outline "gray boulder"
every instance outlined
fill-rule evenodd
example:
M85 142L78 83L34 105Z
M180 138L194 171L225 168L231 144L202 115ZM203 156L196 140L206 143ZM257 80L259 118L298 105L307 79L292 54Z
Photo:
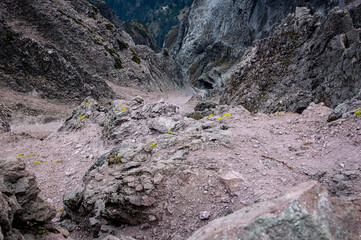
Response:
M48 233L48 237L57 236L57 239L66 239L69 235L65 229L62 229L52 224L51 220L55 217L55 209L46 202L41 199L38 195L40 191L35 180L35 175L25 170L25 163L17 159L15 160L1 159L0 162L0 239L10 240L14 239L23 239L24 235L31 236L35 239L41 238L42 234Z
M344 118L346 119L356 117L361 117L361 88L359 92L354 98L348 99L342 103L336 106L336 107L333 111L329 116L328 118L328 122L334 121L340 118Z
M361 223L359 216L361 209L360 198L353 203L330 197L329 193L316 182L312 181L303 183L289 190L282 196L246 207L228 216L213 221L195 232L188 240L231 240L242 239L246 240L255 239L288 239L292 240L301 239L355 239L359 238L361 231L359 227Z

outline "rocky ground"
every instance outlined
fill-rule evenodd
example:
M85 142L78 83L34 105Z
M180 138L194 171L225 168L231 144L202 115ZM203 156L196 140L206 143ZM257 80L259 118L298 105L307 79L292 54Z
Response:
M212 111L215 115L198 120L183 117L197 102L197 97L186 96L179 93L170 93L162 99L157 95L130 89L112 88L126 98L112 103L124 104L118 110L103 104L95 112L92 103L77 108L77 112L85 110L84 119L73 113L73 124L81 123L79 129L68 128L62 131L57 131L62 125L67 126L71 120L64 124L65 117L70 115L70 109L53 103L51 115L57 116L50 120L45 117L32 117L29 111L12 111L11 132L2 133L0 137L1 158L20 159L36 177L41 191L40 196L56 208L59 216L63 211L63 225L73 230L73 239L102 238L110 234L131 236L137 239L183 239L212 220L229 214L255 202L267 200L284 192L295 185L312 179L318 181L335 196L350 200L360 197L361 118L357 116L328 123L327 119L332 110L320 104L312 104L301 114L284 112L272 114L251 114L242 107L219 106L203 110L208 114ZM69 196L64 210L62 199L64 193L81 188L77 190L84 200L77 202L79 209L86 210L88 215L79 216L78 209L74 210L74 196ZM40 109L51 103L28 95L23 109ZM9 102L26 96L6 92L7 101L2 100L3 106L12 106ZM73 225L77 222L90 223L82 230L92 228L93 232L83 233ZM111 131L103 131L109 125L109 116L115 116L116 126L110 127ZM99 208L89 202L103 202L105 212L97 215ZM121 143L107 137L112 135L123 136ZM136 125L144 127L144 134L138 130L134 131ZM172 106L170 102L180 105L182 112ZM128 129L128 135L116 135L123 132ZM102 113L107 117L102 120L98 120ZM111 222L121 224L115 228ZM82 182L84 175L91 166L90 170ZM121 202L112 205L115 199ZM143 95L132 100L132 96ZM15 120L22 116L22 122ZM120 146L108 153L114 146Z

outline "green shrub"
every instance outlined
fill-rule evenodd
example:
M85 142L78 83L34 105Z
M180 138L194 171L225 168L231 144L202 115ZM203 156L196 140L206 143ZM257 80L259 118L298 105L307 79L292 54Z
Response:
M130 46L128 44L123 41L122 41L118 39L115 41L117 41L119 48L121 51L128 48Z
M133 58L131 60L139 64L141 63L141 59L137 56L133 56Z
M163 51L163 55L166 57L170 56L169 55L168 51L165 49Z
M116 58L115 61L114 67L117 69L123 69L122 63L120 59L118 58Z
M115 27L111 24L105 24L106 29L109 30L111 30Z
M133 57L131 60L139 64L141 63L141 59L139 58L134 50L130 48L131 53L132 51Z

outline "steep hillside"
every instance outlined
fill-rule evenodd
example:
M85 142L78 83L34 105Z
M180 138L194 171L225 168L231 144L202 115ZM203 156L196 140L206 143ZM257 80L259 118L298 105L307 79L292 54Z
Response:
M297 8L295 15L289 15L276 30L271 37L256 42L251 50L247 53L237 69L227 82L221 103L234 104L241 104L251 111L256 112L294 111L301 112L312 102L323 102L328 106L333 108L347 99L354 97L361 88L361 43L360 39L361 29L354 28L351 16L347 10L333 9L323 20L318 12L311 17L307 8Z
M174 61L170 58L155 54L152 50L144 46L136 46L129 35L116 27L100 15L98 9L86 0L68 1L35 0L17 1L4 0L0 4L1 17L0 22L0 85L14 90L53 99L80 100L88 96L92 96L96 98L111 98L114 94L104 80L109 80L120 85L138 87L145 90L165 90L178 88L182 84L183 76Z
M120 19L123 21L131 22L133 20L140 20L146 24L151 31L155 38L159 46L163 45L164 38L171 28L173 26L177 25L182 18L186 15L193 1L194 0L146 0L135 0L137 1L129 0L104 0L109 3L110 7L115 10Z
M296 6L308 6L313 12L317 10L324 12L337 5L339 1L333 0L312 1L294 0L289 1L253 0L215 0L209 1L199 0L195 0L192 6L188 17L177 27L172 30L166 38L165 45L171 54L175 55L178 60L190 77L190 79L194 85L203 88L215 88L223 86L227 71L233 67L240 59L243 55L246 48L252 45L253 40L262 38L267 36L275 26L277 26L287 14L295 11Z

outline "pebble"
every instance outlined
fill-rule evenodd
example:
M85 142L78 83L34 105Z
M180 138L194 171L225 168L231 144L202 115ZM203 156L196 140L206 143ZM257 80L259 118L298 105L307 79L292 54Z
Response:
M203 220L208 220L210 218L211 214L211 212L207 211L202 211L199 216L200 219Z

